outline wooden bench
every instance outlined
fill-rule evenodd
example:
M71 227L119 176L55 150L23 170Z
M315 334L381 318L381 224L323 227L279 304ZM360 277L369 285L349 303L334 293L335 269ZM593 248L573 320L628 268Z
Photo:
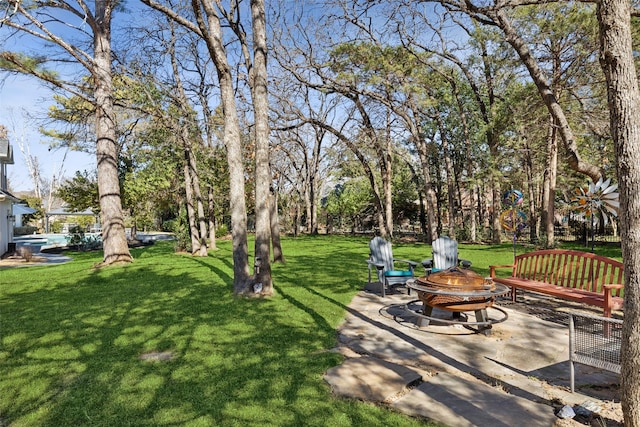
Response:
M521 289L549 295L562 299L573 301L603 308L605 317L611 317L612 310L620 310L623 306L623 289L624 285L623 264L618 261L591 253L569 250L540 250L516 256L514 264L508 265L490 266L490 275L496 283L501 283L512 288L512 301L516 301L516 289ZM496 270L500 268L509 268L513 271L510 277L496 277Z

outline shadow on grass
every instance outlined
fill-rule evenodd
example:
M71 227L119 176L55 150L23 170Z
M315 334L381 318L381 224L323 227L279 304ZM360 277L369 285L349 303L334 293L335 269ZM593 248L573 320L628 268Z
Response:
M317 250L317 242L302 239L298 242L284 241L289 247L287 266L276 266L274 274L278 284L278 295L264 300L235 299L231 296L232 272L229 247L205 259L172 254L169 246L160 244L132 251L136 259L133 264L96 270L91 268L100 255L78 254L78 260L66 265L29 270L28 278L11 271L11 284L0 289L0 310L2 314L0 408L0 423L32 426L87 425L390 425L419 425L418 421L366 404L330 398L328 387L320 378L323 372L340 362L340 356L328 351L335 343L335 328L355 291L353 273L365 268L366 249L339 239L325 252ZM163 353L167 360L141 360L141 355Z

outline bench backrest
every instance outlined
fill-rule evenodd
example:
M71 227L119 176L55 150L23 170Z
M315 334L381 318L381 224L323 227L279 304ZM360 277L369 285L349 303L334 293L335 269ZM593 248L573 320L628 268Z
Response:
M624 284L623 266L621 262L605 257L586 252L567 250L540 250L516 256L513 274L514 277L542 282L564 287L581 289L602 294L604 284ZM617 289L613 291L613 296L621 296L622 291Z

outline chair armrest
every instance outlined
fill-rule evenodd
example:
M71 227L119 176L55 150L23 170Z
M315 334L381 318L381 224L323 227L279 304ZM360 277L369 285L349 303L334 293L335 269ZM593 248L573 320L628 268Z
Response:
M394 258L393 260L395 264L395 262L406 263L415 267L417 264L418 263L410 260L398 259Z
M405 263L407 264L410 271L413 271L418 263L410 260L399 259L395 259L394 257L393 261L394 263L398 262L399 263Z
M368 262L369 266L373 266L377 269L379 270L383 270L385 268L385 264L384 263L374 262L370 260L367 260L367 264Z
M514 265L512 264L510 265L491 265L489 266L490 272L490 276L491 278L495 278L495 270L501 268L509 268L513 269L514 267Z
M433 268L433 259L429 258L422 261L421 263L425 269L429 269Z

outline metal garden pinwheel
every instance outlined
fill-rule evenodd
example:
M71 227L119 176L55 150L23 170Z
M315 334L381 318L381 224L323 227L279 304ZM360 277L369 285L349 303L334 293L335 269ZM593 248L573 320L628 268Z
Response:
M574 196L570 201L577 218L590 221L592 244L592 252L594 244L594 225L596 219L601 218L605 225L609 223L609 218L617 217L619 206L619 194L617 191L617 184L610 184L610 178L605 181L599 179L597 183L590 182L586 188L577 188L574 192Z

